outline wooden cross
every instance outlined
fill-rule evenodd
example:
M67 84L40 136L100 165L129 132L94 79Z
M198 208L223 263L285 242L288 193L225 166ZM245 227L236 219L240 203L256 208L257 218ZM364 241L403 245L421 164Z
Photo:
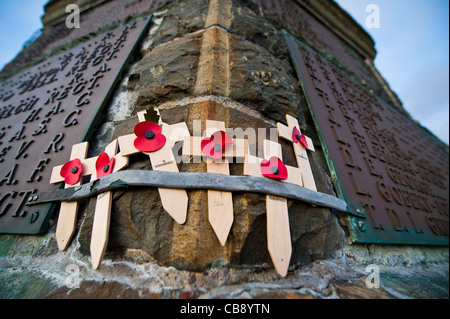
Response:
M176 172L179 171L172 149L175 143L182 140L187 137L191 136L185 122L169 125L162 122L161 117L159 124L163 126L161 132L166 138L166 142L164 146L158 150L153 152L142 152L149 155L150 160L153 170ZM186 191L182 189L157 188L159 193L163 207L170 216L179 224L184 224L187 217L188 197ZM140 150L136 149L133 142L136 137L134 133L118 138L121 151L121 156L127 156L141 152ZM140 122L145 121L144 115L145 111L137 113Z
M90 244L91 260L93 269L98 269L102 260L107 246L109 235L112 200L112 191L108 191L98 195L94 214L94 218ZM119 171L128 166L129 161L129 157L124 155L122 151L117 154L118 146L118 139L116 139L105 148L105 153L107 153L110 158L114 157L115 161L112 173Z
M97 200L94 215L90 246L91 260L93 269L98 269L102 260L108 242L109 234L110 222L112 199L113 195L112 191L107 191L97 196ZM116 156L118 148L118 140L116 139L105 148L105 153L111 158ZM113 172L117 172L128 164L127 160L125 166L120 162L115 161L112 173ZM95 174L95 178L91 178L91 181L98 179L97 172Z
M286 198L266 194L267 233L267 240L268 250L277 271L282 277L286 276L291 256L292 251L287 200ZM247 154L245 158L244 167L244 175L264 177L261 172L261 163L263 159ZM266 160L272 157L277 157L282 161L282 152L280 144L268 140L264 140L264 156ZM303 186L302 182L301 171L299 168L288 166L286 164L287 174L287 179L277 182L286 182L298 185Z
M196 159L203 157L207 164L207 172L228 175L230 174L229 167L229 159L234 158L244 158L248 150L248 144L246 139L232 139L233 143L230 147L224 150L222 158L215 160L205 156L202 152L201 145L202 137L196 136L185 138L183 146L183 157L188 158L192 156ZM234 219L233 210L232 193L228 192L212 190L208 190L208 219L221 245L224 247ZM206 120L206 136L209 137L218 131L225 131L225 122Z
M304 187L312 190L317 191L317 190L310 164L308 158L307 150L314 152L315 151L314 146L312 140L308 137L304 136L308 147L303 146L298 140L300 139L301 135L300 127L297 119L287 114L286 116L288 127L281 123L277 123L278 132L280 137L289 141L292 142L294 149L298 166L301 169L303 182ZM299 136L296 139L294 142L293 135L293 131L295 127L298 131Z
M78 206L77 200L72 202L61 202L61 203L56 231L56 238L59 250L61 251L65 251L75 231L77 218ZM82 174L79 181L73 185L66 184L65 188L77 186L81 185L82 176L87 176L93 174L95 171L95 164L96 158L86 159L88 147L88 142L73 145L70 157L70 161L77 158L81 161L82 167ZM63 165L61 165L53 168L50 182L52 184L61 182L65 180L60 174Z

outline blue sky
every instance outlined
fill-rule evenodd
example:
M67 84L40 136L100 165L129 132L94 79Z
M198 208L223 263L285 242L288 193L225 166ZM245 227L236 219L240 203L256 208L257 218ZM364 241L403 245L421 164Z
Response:
M339 5L351 15L371 35L375 42L378 54L375 60L375 65L394 91L398 94L408 112L417 120L445 142L449 144L449 0L335 0ZM0 0L0 69L20 52L25 42L32 36L34 32L42 28L40 17L44 14L43 6L49 0ZM370 4L376 4L380 9L380 29L369 29L364 25L368 14L365 7Z
M43 7L49 0L0 0L0 70L17 55L22 49L24 44L35 32L42 28L41 17L44 13Z

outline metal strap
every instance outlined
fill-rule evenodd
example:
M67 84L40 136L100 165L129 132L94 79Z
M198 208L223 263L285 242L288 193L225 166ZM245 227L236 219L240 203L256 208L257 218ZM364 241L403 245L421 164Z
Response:
M280 182L261 177L247 176L233 176L210 173L185 173L148 170L128 170L117 172L81 186L64 189L49 191L31 195L27 204L28 206L57 201L75 201L96 195L103 192L126 187L157 187L179 189L207 189L225 191L258 193L272 195L306 202L311 204L335 209L346 212L348 203L334 196L310 190L294 184Z

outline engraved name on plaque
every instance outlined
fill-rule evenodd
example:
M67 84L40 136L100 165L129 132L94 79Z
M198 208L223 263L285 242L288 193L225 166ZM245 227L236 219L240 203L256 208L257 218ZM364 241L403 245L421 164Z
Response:
M47 231L50 216L53 211L51 204L44 204L31 207L25 205L29 198L40 192L58 188L49 183L52 167L58 164L66 162L70 154L72 145L87 140L95 128L95 124L102 116L102 111L122 71L143 33L149 24L151 17L147 17L101 35L10 78L0 83L0 233L38 234Z
M336 67L307 46L285 33L291 56L304 91L320 137L336 190L340 198L346 200L352 208L347 217L347 223L352 241L363 243L383 243L449 245L449 171L448 148L402 112L370 93L368 89L352 80L349 75Z

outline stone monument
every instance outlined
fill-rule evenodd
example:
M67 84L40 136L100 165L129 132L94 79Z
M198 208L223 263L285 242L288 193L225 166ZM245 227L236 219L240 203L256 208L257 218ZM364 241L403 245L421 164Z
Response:
M448 146L414 121L372 63L376 54L372 38L332 0L309 1L303 0L142 0L78 1L80 28L67 28L67 1L51 0L46 4L42 33L0 72L0 298L354 298L448 297L448 205L449 177ZM381 268L381 286L374 288L367 281L369 264Z

